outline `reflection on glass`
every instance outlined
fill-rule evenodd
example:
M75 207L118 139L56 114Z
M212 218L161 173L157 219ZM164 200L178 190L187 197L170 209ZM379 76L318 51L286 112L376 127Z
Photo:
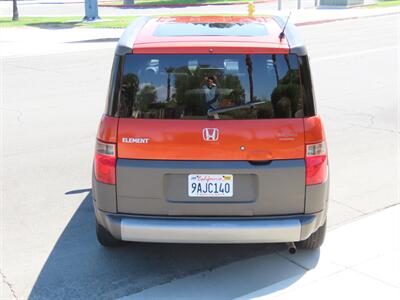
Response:
M265 24L261 23L181 23L163 23L156 27L154 34L156 36L266 36L268 33Z
M286 118L301 117L303 104L298 61L296 55L156 55L133 55L126 56L122 80L118 110L119 117L167 119L253 119Z

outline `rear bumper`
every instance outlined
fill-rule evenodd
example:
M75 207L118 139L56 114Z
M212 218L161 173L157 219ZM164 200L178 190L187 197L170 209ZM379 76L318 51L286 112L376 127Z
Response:
M264 218L260 217L256 218L179 218L145 217L129 215L123 215L106 213L96 209L96 215L98 222L102 224L115 238L126 241L149 242L188 243L260 243L293 242L306 239L324 223L326 215L324 211L314 214L293 216Z

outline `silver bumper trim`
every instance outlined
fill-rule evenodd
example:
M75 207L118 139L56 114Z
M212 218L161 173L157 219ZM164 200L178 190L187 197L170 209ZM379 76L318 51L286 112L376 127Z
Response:
M267 243L278 242L299 241L301 238L301 232L302 228L300 219L296 218L275 219L237 220L226 220L222 219L214 220L200 220L186 219L182 220L172 219L163 219L122 217L120 221L120 229L121 239L125 241L154 242L183 243Z

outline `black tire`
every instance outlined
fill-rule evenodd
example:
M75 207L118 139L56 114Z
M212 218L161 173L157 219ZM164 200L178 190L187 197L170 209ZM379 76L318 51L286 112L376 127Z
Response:
M115 238L101 225L96 221L96 233L97 239L100 244L105 247L116 247L122 245L123 243L122 241Z
M309 238L303 241L298 242L297 245L299 248L308 249L317 249L321 247L324 241L326 232L326 224L327 222L325 221L324 225L318 228L318 230L313 233Z

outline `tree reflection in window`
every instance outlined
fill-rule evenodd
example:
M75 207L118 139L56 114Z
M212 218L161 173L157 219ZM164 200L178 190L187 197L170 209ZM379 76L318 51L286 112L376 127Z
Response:
M230 108L217 114L220 119L251 119L290 118L302 116L303 94L301 86L297 56L293 55L222 55L215 54L211 55L127 55L122 80L118 110L119 116L138 118L181 119L205 119L210 118L209 109ZM217 100L212 108L207 104L206 95L207 78L215 78ZM238 106L238 109L230 109Z

